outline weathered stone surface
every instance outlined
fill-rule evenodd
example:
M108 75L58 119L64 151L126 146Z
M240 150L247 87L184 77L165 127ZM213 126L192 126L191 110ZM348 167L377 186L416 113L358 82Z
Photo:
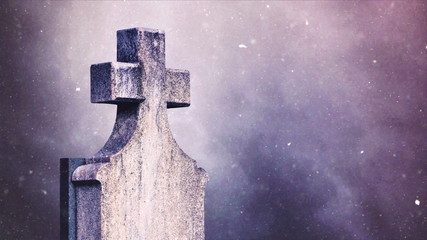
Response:
M166 82L166 95L167 107L169 108L182 107L186 107L190 105L190 75L189 71L184 70L172 69L167 69Z
M76 191L77 240L100 239L104 240L137 239L163 240L168 239L204 239L204 193L208 174L202 169L197 167L196 162L184 153L175 142L168 124L166 111L168 107L183 107L190 106L189 71L165 69L165 50L164 33L157 30L137 28L118 31L117 35L118 41L117 60L126 63L109 63L99 64L91 66L92 102L112 103L117 104L117 117L113 132L104 147L91 158L86 159L86 164L75 169L72 178Z
M141 84L143 76L139 64L125 63L109 63L95 64L91 66L91 103L103 103L126 102L139 102L143 101Z

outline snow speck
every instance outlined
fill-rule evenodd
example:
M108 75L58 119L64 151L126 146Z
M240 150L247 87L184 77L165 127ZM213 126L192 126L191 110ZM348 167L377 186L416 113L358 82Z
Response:
M308 26L309 24L308 20L306 19L305 21L305 25Z
M238 47L241 48L247 48L247 46L243 44L239 44Z
M29 170L29 171L30 176L33 172L33 170Z
M364 154L364 150L362 150L361 149L360 154Z
M47 190L42 189L41 192L44 194L42 195L47 195Z
M266 8L270 8L270 5L266 5ZM426 47L427 49L427 46Z
M287 146L291 146L291 144L293 143L289 142L288 141Z
M78 86L75 90L76 92L77 90L77 92L81 90Z
M416 199L415 202L415 204L419 206L420 204L420 200Z
M375 64L377 63L377 60L374 59L372 62Z

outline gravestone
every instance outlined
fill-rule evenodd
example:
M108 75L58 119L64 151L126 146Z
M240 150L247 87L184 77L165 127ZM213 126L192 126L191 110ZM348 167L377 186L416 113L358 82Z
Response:
M148 239L146 240L204 239L204 196L207 174L203 169L197 167L196 162L188 156L179 148L172 135L167 118L167 108L186 107L190 105L190 77L188 71L165 68L165 36L162 31L142 28L135 28L117 31L117 62L91 65L91 103L108 103L117 105L117 118L111 135L102 149L91 158L61 159L61 239L93 240Z

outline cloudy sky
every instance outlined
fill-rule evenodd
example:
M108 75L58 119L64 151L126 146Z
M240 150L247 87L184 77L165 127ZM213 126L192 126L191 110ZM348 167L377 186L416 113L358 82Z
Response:
M424 239L427 233L427 4L423 1L344 1L287 1L179 2L175 1L131 2L69 2L1 1L0 9L0 239L59 239L59 157L89 157L102 147L111 132L115 117L115 105L90 104L89 68L91 64L112 61L116 58L116 30L142 26L166 31L166 67L186 69L191 72L192 105L188 108L168 110L172 129L181 148L211 175L206 195L206 240L230 240L272 239L309 240L328 239L365 240Z

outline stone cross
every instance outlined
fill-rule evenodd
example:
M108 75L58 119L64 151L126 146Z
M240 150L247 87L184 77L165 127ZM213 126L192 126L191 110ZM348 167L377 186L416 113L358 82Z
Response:
M138 28L117 31L117 62L91 65L91 102L117 104L117 118L111 135L104 147L90 159L72 158L61 159L61 239L78 240L127 240L145 239L149 240L204 239L204 196L207 174L203 169L197 167L196 162L182 151L173 138L167 119L167 108L186 107L190 105L189 72L184 70L165 69L165 33L158 30Z

